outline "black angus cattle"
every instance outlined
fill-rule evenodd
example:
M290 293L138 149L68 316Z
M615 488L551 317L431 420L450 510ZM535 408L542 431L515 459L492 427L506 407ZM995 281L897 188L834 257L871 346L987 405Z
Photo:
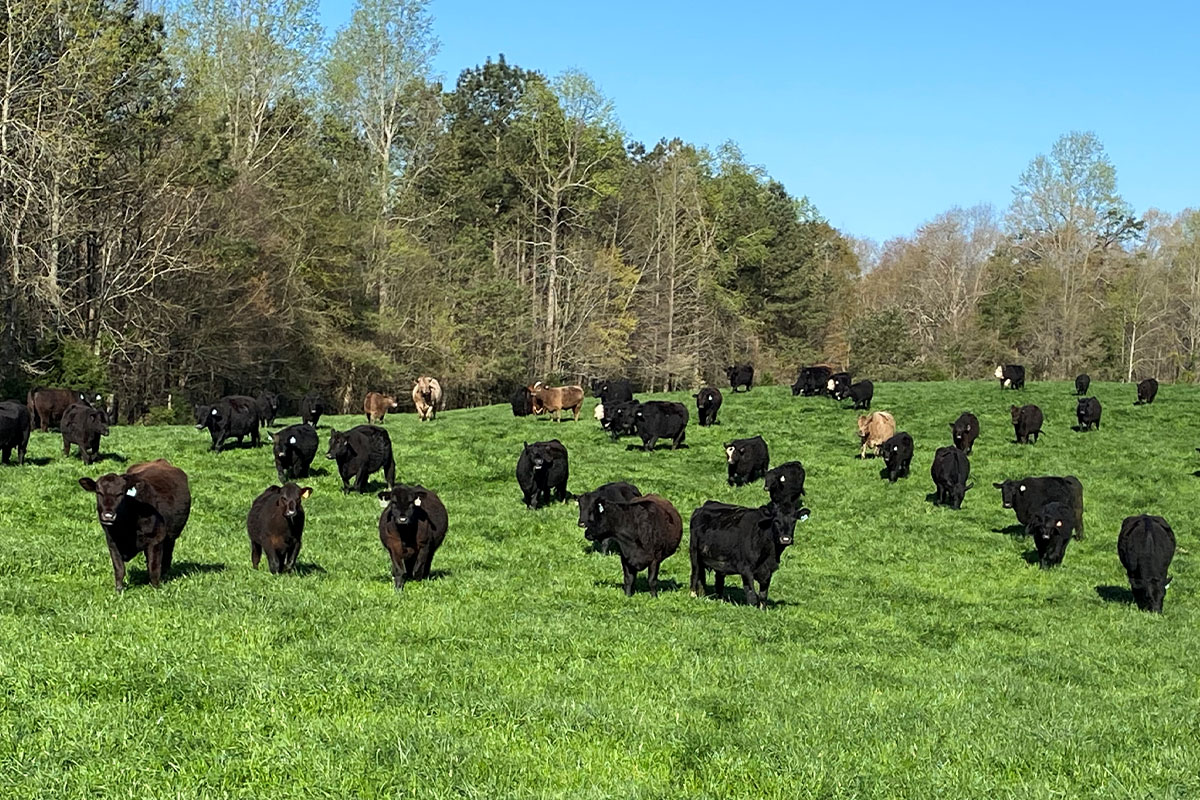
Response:
M37 387L27 392L27 408L31 416L33 426L40 428L41 432L48 432L49 428L59 426L63 415L69 407L77 403L90 404L89 397L92 395L73 390L54 388Z
M1050 502L1035 512L1026 527L1026 533L1032 536L1039 556L1039 565L1043 570L1060 565L1065 554L1065 550L1070 539L1075 521L1074 511L1069 505L1057 502Z
M970 472L970 464L965 452L953 446L945 446L937 449L931 468L931 476L935 485L937 505L945 505L956 510L960 509L967 490L971 488L967 483Z
M604 406L604 411L601 420L601 427L610 434L614 442L622 435L631 435L635 434L636 413L640 405L637 400L612 403Z
M0 402L0 463L8 464L13 449L17 450L17 464L24 465L32 424L32 417L28 408L15 401Z
M841 400L848 396L852 380L850 372L839 372L833 374L827 379L825 388L826 392L836 400Z
M643 495L637 486L627 482L612 482L602 485L593 491L585 493L577 498L579 513L579 527L586 530L599 520L599 516L594 509L597 503L613 503L626 500L630 500ZM592 539L594 548L605 554L609 553L612 537L605 537L601 539Z
M339 474L343 482L342 493L351 492L350 480L354 480L354 491L365 494L369 476L382 468L389 489L395 485L395 465L390 437L386 430L376 426L363 424L344 432L331 429L328 449L326 458L337 462Z
M1001 389L1010 388L1015 390L1024 388L1025 380L1025 368L1021 365L1002 365L995 368L994 376L999 380Z
M770 498L770 505L776 506L786 509L798 509L800 505L800 498L805 495L804 485L806 474L800 461L791 461L777 466L769 470L765 476L764 488Z
M730 486L740 486L762 479L769 468L769 451L766 443L760 436L749 438L734 440L725 444L725 450L727 461L727 481Z
M1090 376L1085 373L1078 375L1075 379L1075 389L1077 395L1082 396L1086 394L1090 386Z
M897 433L880 445L880 449L885 465L884 473L888 480L893 483L900 477L905 477L909 474L909 470L914 450L914 444L911 435L902 431Z
M661 562L676 552L682 537L682 520L678 512L668 500L650 493L630 500L610 502L601 500L593 504L591 517L585 529L585 538L593 542L611 538L615 540L619 548L623 574L623 588L626 596L632 596L636 575L643 569L647 570L649 590L652 597L656 597L658 592L657 579Z
M683 404L666 401L649 401L640 404L634 414L634 422L636 433L642 440L644 450L652 452L659 438L672 440L671 450L678 449L684 442L689 415L687 408Z
M1015 433L1016 443L1023 444L1030 444L1030 438L1035 444L1040 436L1043 422L1043 413L1038 406L1031 404L1019 407L1010 405L1010 413Z
M318 394L314 392L310 392L304 398L301 403L300 415L303 423L312 427L316 428L322 415L324 415L326 408L323 398Z
M379 521L380 542L389 553L395 591L402 591L406 580L423 580L429 578L433 556L444 541L448 527L448 516L444 505L436 493L419 485L397 485L389 492L379 493L380 502L385 505Z
M773 506L750 508L709 501L692 512L689 528L689 550L691 565L690 589L693 597L704 597L707 592L705 580L708 569L714 572L714 587L718 596L723 598L725 575L741 576L747 604L766 609L770 583L774 573L779 567L783 550L793 543L795 523L808 518L808 510Z
M552 502L552 493L554 501L562 502L568 499L567 486L569 474L568 450L559 440L555 439L531 444L525 443L516 467L516 478L523 495L524 504L529 508L535 510Z
M610 403L629 401L633 399L633 392L631 382L627 379L611 379L593 382L593 396L600 399L601 403L606 405Z
M308 477L311 465L319 446L318 436L314 427L302 423L287 427L271 435L275 467L280 484L290 480Z
M1058 502L1073 508L1075 516L1072 528L1079 539L1084 539L1084 523L1083 516L1084 508L1082 483L1074 476L1044 476L1010 480L992 484L1002 492L1002 505L1015 511L1018 522L1022 525L1028 525L1036 511L1052 502Z
M1175 536L1169 524L1161 516L1140 515L1127 517L1122 524L1117 543L1118 556L1126 571L1134 599L1140 610L1161 613L1166 590L1170 582L1168 570L1176 548Z
M512 412L515 417L525 417L533 414L533 396L528 386L521 386L516 389L510 399L512 408Z
M269 569L273 575L293 571L301 545L306 516L301 502L311 495L312 489L308 487L299 487L296 483L288 482L280 486L269 487L253 501L246 522L251 548L251 561L253 569L258 569L262 554L266 553Z
M710 426L717 423L717 414L723 402L723 397L720 391L714 387L705 387L695 395L698 411L698 424L702 427Z
M847 395L852 401L853 408L861 410L869 410L873 399L873 382L869 380L862 380L851 385L847 391Z
M260 444L258 407L255 400L247 396L226 396L211 405L199 405L195 407L196 430L209 429L212 441L211 450L219 452L226 441L235 437L241 445L244 437L249 436L251 445L256 447Z
M748 364L727 366L725 371L731 387L734 392L737 392L739 386L743 386L747 392L751 390L753 381L754 369L752 365Z
M71 406L62 416L60 427L63 440L63 456L69 456L71 445L78 445L82 461L86 466L91 464L99 457L100 438L109 434L106 413L83 403L78 403Z
M1147 378L1137 384L1137 400L1134 405L1151 404L1155 399L1158 389L1158 381L1154 378Z
M1102 408L1098 399L1094 397L1080 397L1077 402L1077 412L1078 427L1080 431L1086 431L1094 426L1095 430L1100 430Z
M974 442L979 436L980 431L979 422L976 416L969 412L963 412L958 419L950 424L953 444L967 454L971 454Z
M189 518L191 499L187 475L162 458L156 461L137 464L121 475L111 473L94 480L86 476L79 479L80 486L96 496L97 516L104 531L113 567L116 592L124 591L125 564L142 551L146 557L148 578L151 585L157 588L163 575L169 573L176 541Z
M263 392L255 401L261 426L273 426L278 413L280 399L278 394Z
M800 369L797 380L792 387L793 396L797 395L810 396L823 394L827 392L827 383L833 371L827 366L805 366Z

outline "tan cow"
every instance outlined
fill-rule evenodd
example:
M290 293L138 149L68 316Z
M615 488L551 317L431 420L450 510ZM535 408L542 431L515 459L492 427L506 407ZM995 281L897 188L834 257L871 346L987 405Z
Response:
M412 391L412 398L421 421L427 421L435 419L437 410L442 409L443 397L441 386L437 379L427 376L418 378Z
M858 417L858 431L861 438L862 446L860 452L860 458L865 458L868 447L877 455L879 446L895 434L895 421L893 415L886 411L875 411L868 415Z
M573 412L574 420L578 421L581 411L585 392L581 386L575 385L556 387L547 387L540 380L529 387L533 401L533 409L535 413L551 412L555 414L556 421L561 421L561 411L565 409Z
M387 412L398 408L398 402L394 396L372 391L366 395L363 406L368 424L375 424L383 421Z

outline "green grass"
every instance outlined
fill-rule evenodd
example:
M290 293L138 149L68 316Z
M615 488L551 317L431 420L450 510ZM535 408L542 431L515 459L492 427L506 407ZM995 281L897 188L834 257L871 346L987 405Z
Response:
M275 480L269 447L210 454L207 434L187 428L114 428L101 449L133 463L165 455L189 473L195 503L170 577L157 592L147 585L143 560L131 564L128 591L117 597L92 497L76 485L78 476L122 469L112 457L89 469L61 455L59 436L34 433L30 453L40 464L0 471L0 797L423 797L831 798L842 797L1184 798L1200 794L1200 687L1195 666L1200 627L1191 554L1198 461L1188 423L1200 414L1200 388L1164 385L1154 406L1135 408L1133 386L1092 384L1105 409L1100 433L1074 433L1074 397L1066 383L1034 383L1021 393L982 383L879 384L874 408L890 410L917 441L912 476L893 485L879 479L880 460L859 461L853 413L824 398L792 398L784 386L727 396L717 429L689 428L687 451L643 454L609 442L589 417L576 424L512 418L507 406L448 412L426 425L412 415L388 416L401 479L436 489L450 512L450 531L433 564L438 578L393 592L374 495L342 497L334 466L320 457L297 576L251 570L244 518L253 497ZM522 442L557 437L570 448L574 493L620 478L665 496L687 517L706 498L757 506L766 499L761 486L727 487L721 442L756 433L768 440L773 462L803 460L813 517L801 526L771 587L772 609L744 607L736 580L726 603L689 597L687 543L664 564L660 598L622 596L619 560L590 552L577 525L574 503L531 512L522 507L513 472ZM1070 544L1062 568L1043 572L1025 561L1031 542L1004 530L1016 522L990 483L1031 474L1077 474L1085 485L1087 540ZM1114 549L1121 519L1142 511L1166 516L1180 540L1164 616L1146 615L1121 600L1128 586ZM983 429L972 460L973 488L959 513L930 505L929 463L961 410L975 411ZM1048 422L1039 445L1013 445L1007 405L1017 399L1042 405ZM341 428L357 419L326 418Z

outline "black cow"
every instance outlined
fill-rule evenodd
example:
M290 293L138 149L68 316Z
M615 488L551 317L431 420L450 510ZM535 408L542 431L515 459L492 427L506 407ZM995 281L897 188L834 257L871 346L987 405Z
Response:
M552 502L552 492L555 501L562 502L568 499L567 484L569 475L568 450L560 441L555 439L531 444L525 443L516 467L516 478L523 495L524 504L529 508L535 510Z
M606 404L628 401L633 400L633 392L631 382L627 379L611 379L593 382L593 396L599 398L602 404Z
M826 393L839 401L848 396L852 380L850 372L839 372L833 374L827 379L825 387Z
M62 416L60 425L63 441L63 456L69 456L71 445L78 445L82 461L86 466L91 464L99 457L100 438L109 434L106 413L83 403L71 405Z
M911 435L902 431L897 433L880 445L880 449L885 465L884 473L888 480L893 483L900 477L908 476L914 449L914 444Z
M734 392L737 392L739 386L744 386L747 392L751 390L753 381L754 369L752 365L748 364L727 366L725 372L732 388Z
M727 459L727 478L729 486L738 486L747 484L763 478L769 468L769 455L768 446L761 436L735 440L725 444L725 451Z
M833 371L827 366L807 366L801 368L796 382L792 387L793 396L797 395L810 396L823 394L828 391L827 384Z
M259 429L259 418L256 400L247 396L226 396L211 405L199 405L195 407L196 430L208 429L212 439L211 450L219 452L227 439L236 438L241 445L244 437L249 436L251 445L256 447L260 444Z
M296 483L288 482L280 486L270 486L253 501L247 517L247 529L251 545L251 560L253 569L258 569L262 554L266 553L269 569L272 574L288 573L294 568L301 545L305 519L302 502L311 495L312 489L308 487L301 488Z
M1059 502L1072 508L1075 514L1072 528L1079 539L1084 539L1083 502L1083 488L1077 477L1044 476L1042 477L1029 477L1017 480L1007 480L1002 483L994 483L994 487L1001 490L1003 507L1014 509L1019 523L1027 525L1039 509L1052 502Z
M379 494L380 501L385 507L379 521L379 533L381 542L390 556L395 591L402 591L406 580L423 580L429 578L433 556L444 541L448 527L448 516L444 505L436 493L419 485L400 485Z
M1090 386L1090 376L1085 373L1078 375L1075 379L1075 389L1077 395L1082 396L1086 394Z
M387 486L390 490L395 485L395 464L390 436L384 428L363 424L342 433L331 428L328 450L326 456L328 460L336 460L343 483L342 492L347 493L351 492L350 480L354 479L354 491L365 494L369 476L380 469L384 471Z
M287 427L271 435L272 439L275 466L280 483L295 479L308 477L311 464L315 457L319 446L318 436L314 427L303 423Z
M301 418L303 423L312 427L316 428L321 417L326 411L324 400L318 393L311 392L306 395L302 401L300 412Z
M533 414L533 397L530 389L526 386L521 386L515 390L510 399L512 408L512 412L515 417L524 417Z
M1134 405L1151 404L1155 399L1158 389L1158 381L1154 378L1147 378L1137 384L1137 400Z
M931 475L936 491L936 504L947 505L956 510L960 509L966 493L972 486L967 484L970 472L970 464L965 452L953 446L945 446L937 449L931 468Z
M1010 388L1015 390L1024 388L1025 380L1025 368L1021 365L1004 365L1002 366L997 366L994 375L1000 382L1001 389Z
M602 428L610 433L611 438L615 441L622 435L633 435L636 431L636 414L640 404L637 400L612 403L604 406L604 411L601 421Z
M585 538L593 542L612 537L619 546L623 575L623 588L626 596L632 596L637 573L646 568L650 595L656 598L658 591L657 580L661 562L677 551L682 535L682 520L677 510L664 498L651 494L628 500L611 502L599 501L592 506L592 514L585 529Z
M1019 407L1010 405L1010 413L1015 433L1016 443L1023 444L1030 444L1030 438L1035 444L1040 436L1043 420L1043 413L1038 406L1031 404Z
M852 400L853 408L861 410L869 410L873 399L873 382L869 380L862 380L851 385L848 390L847 395Z
M787 510L799 509L800 505L800 498L805 495L804 485L806 474L800 461L791 461L777 466L766 473L764 487L770 498L770 505L777 506Z
M705 581L707 570L713 570L716 594L723 598L725 575L741 576L747 604L766 609L770 583L774 572L779 568L782 551L793 542L795 523L808 518L809 510L770 506L750 508L709 501L692 513L689 528L689 548L691 564L691 593L693 597L704 597L707 592ZM755 580L759 588L755 592Z
M969 412L963 412L958 419L950 424L953 442L956 447L967 454L971 454L974 442L979 436L980 431L979 422L976 416Z
M1039 568L1048 569L1057 566L1061 563L1075 523L1074 511L1069 505L1052 501L1036 511L1026 526L1026 533L1032 536L1039 556Z
M255 401L259 417L260 424L264 426L273 426L278 413L280 399L278 394L263 392Z
M595 510L596 503L607 503L611 504L619 501L630 500L643 495L637 486L627 482L613 482L602 485L592 492L585 493L577 497L579 512L579 527L587 529L599 520ZM609 553L612 537L606 537L592 540L595 548L604 554Z
M15 401L0 402L0 463L9 464L12 449L17 449L17 464L23 466L32 426L32 416L27 406Z
M723 402L722 393L714 387L705 387L694 396L697 403L699 425L703 427L717 424L717 414Z
M1122 524L1117 543L1118 556L1127 573L1134 600L1142 611L1161 613L1166 591L1170 583L1168 572L1176 547L1175 535L1167 522L1160 516L1140 515L1127 517Z
M1080 431L1086 431L1094 426L1096 430L1100 430L1102 408L1098 399L1094 397L1080 397L1077 402L1077 412L1078 427Z
M640 404L634 415L635 430L643 442L643 448L648 452L653 450L659 438L672 439L671 450L678 449L684 442L689 415L687 408L683 404L666 401L649 401Z

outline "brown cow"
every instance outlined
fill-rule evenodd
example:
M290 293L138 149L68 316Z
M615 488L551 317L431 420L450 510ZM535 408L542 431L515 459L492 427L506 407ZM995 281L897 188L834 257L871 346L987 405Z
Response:
M83 393L67 389L58 389L38 387L30 390L27 396L27 406L30 412L33 427L38 427L44 434L51 426L58 427L64 414L73 404L80 403L89 404Z
M376 424L382 422L389 410L396 410L399 406L398 401L394 396L372 391L367 394L364 400L364 410L368 424Z
M862 446L860 452L860 458L865 458L868 447L876 454L880 445L895 434L895 421L891 413L884 411L875 411L868 415L858 417L858 431L861 438Z
M442 406L442 389L437 379L427 376L418 378L412 391L412 398L421 421L428 421L436 418L436 413Z
M533 401L533 409L535 413L551 412L555 414L556 421L561 421L561 411L565 409L573 412L574 421L578 421L584 397L584 389L578 385L573 385L557 387L547 387L540 381L529 387Z

